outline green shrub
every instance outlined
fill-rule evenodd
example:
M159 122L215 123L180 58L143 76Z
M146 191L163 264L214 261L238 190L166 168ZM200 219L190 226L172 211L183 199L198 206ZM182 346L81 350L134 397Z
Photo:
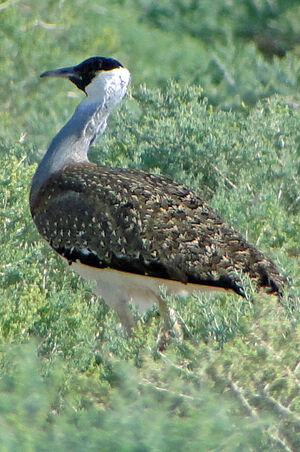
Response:
M0 141L0 427L1 451L95 450L112 451L208 451L290 451L299 449L299 404L297 389L299 334L299 111L299 69L296 43L299 12L295 2L216 2L213 9L210 2L117 0L66 2L33 2L6 2L0 8L0 98L2 103ZM133 80L130 94L110 120L107 132L91 151L91 158L109 165L130 166L168 175L198 190L226 220L275 261L289 281L286 296L280 306L274 298L255 293L246 277L245 285L253 303L230 295L166 299L183 323L185 339L182 344L175 338L164 353L158 353L156 343L160 330L156 307L143 318L137 313L138 328L134 337L128 339L120 327L117 316L92 295L91 288L66 270L65 266L37 234L29 213L28 194L31 177L48 142L70 115L82 95L64 81L39 81L38 74L45 70L78 62L90 55L114 55L130 68ZM256 46L255 33L240 32L246 23L250 31L256 23L260 28L281 30L280 42L291 51L282 59L265 59ZM283 41L289 35L293 43Z

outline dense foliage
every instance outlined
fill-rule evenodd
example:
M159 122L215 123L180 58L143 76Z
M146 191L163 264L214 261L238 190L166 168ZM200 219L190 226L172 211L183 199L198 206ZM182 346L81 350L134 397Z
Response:
M82 0L75 2L30 0L0 3L0 122L0 244L0 451L92 450L111 451L295 451L300 449L299 394L299 241L300 237L299 156L300 145L299 126L299 1L229 1L191 0ZM76 63L90 55L115 56L130 68L132 84L129 95L110 119L106 135L94 145L90 158L111 165L136 167L166 174L199 190L221 215L253 243L274 260L288 280L287 292L281 306L274 297L256 293L245 277L248 299L242 300L233 295L195 296L188 299L171 298L167 300L183 323L185 342L174 339L162 354L156 348L161 326L155 306L143 319L137 312L138 328L134 337L128 339L120 327L117 316L92 295L90 287L68 271L60 260L39 237L30 217L28 202L29 185L37 163L51 138L69 116L83 95L65 81L56 80L40 81L37 75L45 70Z

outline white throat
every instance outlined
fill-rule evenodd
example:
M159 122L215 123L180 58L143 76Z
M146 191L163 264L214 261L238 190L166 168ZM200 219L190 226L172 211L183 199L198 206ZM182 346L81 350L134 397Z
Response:
M96 137L96 136L103 133L106 127L106 121L108 116L116 105L121 101L125 94L130 80L130 73L126 68L120 67L112 70L100 72L86 88L86 97L78 106L76 112L79 114L90 118L87 122L84 131L85 138L91 143Z

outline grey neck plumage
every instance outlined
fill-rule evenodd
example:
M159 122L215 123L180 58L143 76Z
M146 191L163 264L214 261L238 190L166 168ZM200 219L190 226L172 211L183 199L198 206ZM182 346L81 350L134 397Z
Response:
M44 183L55 173L67 165L73 163L79 163L88 162L88 152L90 145L97 135L102 134L106 127L106 123L109 112L105 108L105 104L101 102L100 106L95 103L89 103L81 102L77 107L72 117L58 133L53 139L33 178L31 188L31 197L36 195Z

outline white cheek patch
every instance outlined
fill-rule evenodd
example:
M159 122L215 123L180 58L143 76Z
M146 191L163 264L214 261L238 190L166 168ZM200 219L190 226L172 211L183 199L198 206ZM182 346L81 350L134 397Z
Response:
M120 67L109 71L103 71L98 74L91 82L86 88L87 99L85 99L85 103L90 103L99 102L99 100L103 99L103 105L105 105L105 109L109 112L121 101L125 94L128 85L130 80L130 74L128 70Z

